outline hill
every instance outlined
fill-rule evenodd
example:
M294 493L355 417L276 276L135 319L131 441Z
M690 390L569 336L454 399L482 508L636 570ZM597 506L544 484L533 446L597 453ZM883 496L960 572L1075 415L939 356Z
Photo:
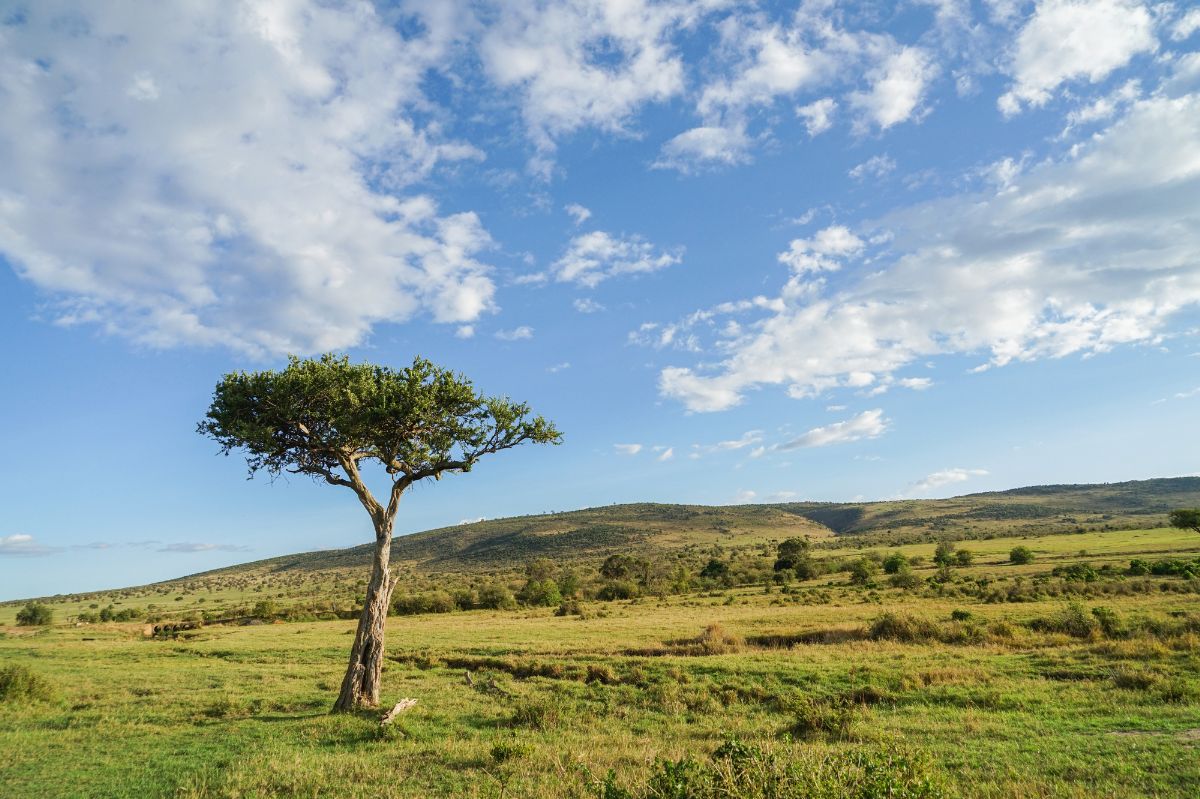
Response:
M393 561L414 588L428 589L467 578L512 577L534 558L548 557L563 565L578 564L592 568L610 554L702 559L708 551L756 551L765 556L774 543L793 536L808 537L818 549L837 549L847 545L884 546L939 540L953 540L1160 527L1171 508L1200 506L1200 477L1183 477L1105 484L1072 484L1036 486L932 500L899 500L857 503L802 502L761 505L713 506L636 503L461 524L398 537L393 544ZM365 578L371 544L351 548L303 553L246 563L137 588L73 595L64 599L80 603L215 591L214 600L241 601L263 595L289 599L354 595Z

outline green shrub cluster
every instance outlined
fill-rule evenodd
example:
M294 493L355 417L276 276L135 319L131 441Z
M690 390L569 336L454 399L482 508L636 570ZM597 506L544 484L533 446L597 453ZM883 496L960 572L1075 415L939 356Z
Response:
M0 667L0 700L5 702L49 700L53 693L51 684L44 678L22 665L13 664L8 666Z
M599 799L788 799L792 797L810 799L933 799L949 795L943 778L925 757L903 751L876 749L824 752L805 750L776 751L730 739L706 759L659 760L644 782L630 787L621 786L613 771L603 780L592 780L592 794Z

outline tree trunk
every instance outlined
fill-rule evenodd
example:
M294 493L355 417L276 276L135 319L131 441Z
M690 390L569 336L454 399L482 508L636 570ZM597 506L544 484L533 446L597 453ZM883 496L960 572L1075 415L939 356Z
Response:
M334 710L336 712L350 712L358 709L378 707L381 676L384 652L385 626L390 597L395 584L389 574L391 530L378 530L371 578L367 589L366 600L359 622L348 666Z

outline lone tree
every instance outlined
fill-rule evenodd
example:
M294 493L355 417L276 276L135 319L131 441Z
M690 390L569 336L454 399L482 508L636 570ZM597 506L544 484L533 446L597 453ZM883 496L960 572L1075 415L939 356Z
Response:
M1169 521L1171 526L1182 529L1188 529L1200 534L1200 508L1195 508L1191 509L1179 509L1171 511L1169 515Z
M344 711L378 706L387 609L398 578L389 572L393 525L403 493L417 482L449 473L468 473L481 457L526 443L561 443L561 435L551 422L531 414L528 405L478 393L469 380L418 357L406 368L398 370L369 364L351 364L348 358L327 354L315 359L290 358L285 370L226 374L216 386L211 406L197 431L215 440L226 455L235 450L244 450L251 477L261 470L273 477L286 473L304 475L352 490L371 518L376 536L371 576L344 680L333 710ZM373 469L386 475L387 495L377 499L363 474Z

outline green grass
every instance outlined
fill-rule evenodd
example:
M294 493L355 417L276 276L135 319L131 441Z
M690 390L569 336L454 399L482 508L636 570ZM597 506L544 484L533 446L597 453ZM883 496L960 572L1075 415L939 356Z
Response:
M948 794L977 797L1194 797L1200 784L1200 614L1196 595L1178 578L1155 578L1152 592L1074 597L1086 612L1099 605L1114 610L1127 633L1078 638L1033 624L1062 614L1070 596L990 605L968 596L851 586L836 573L783 592L762 585L611 603L585 602L586 616L555 617L550 609L466 612L390 618L384 704L413 696L419 703L390 729L379 728L376 714L329 715L350 643L353 621L206 627L178 640L144 640L137 623L3 629L0 664L23 666L50 687L42 699L0 703L0 784L6 797L86 796L137 797L396 796L595 797L611 769L610 795L651 796L667 762L689 759L693 779L718 780L722 761L709 758L732 735L806 777L855 757L912 756ZM965 591L978 577L1002 582L1045 575L1054 565L1197 553L1195 534L1162 529L965 541L978 557L948 588ZM867 628L885 612L913 617L938 634L919 641L871 640ZM1027 566L1007 565L1007 553L1017 542L1032 547L1038 558ZM932 555L932 543L903 546L905 554ZM828 555L859 554L850 538ZM476 689L463 682L466 667L474 669ZM719 795L696 788L685 796Z

